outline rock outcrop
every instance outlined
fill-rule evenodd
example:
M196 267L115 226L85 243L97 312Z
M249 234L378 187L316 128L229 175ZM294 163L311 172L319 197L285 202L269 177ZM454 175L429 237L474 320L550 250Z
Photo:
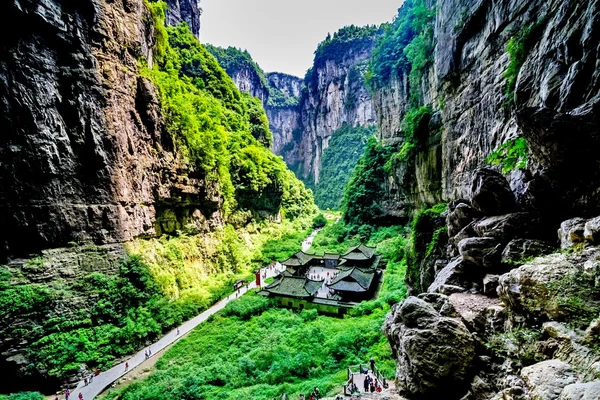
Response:
M396 382L398 393L410 399L426 399L437 398L456 399L460 398L470 375L471 364L475 356L475 342L467 328L457 316L456 311L445 295L425 295L418 297L411 297L395 306L387 318L383 328L391 343L393 352L397 360Z
M474 172L486 164L486 158L510 138L523 137L529 142L529 161L525 170L511 172L509 180L517 201L524 209L537 211L558 222L574 215L594 215L599 213L600 177L596 166L599 158L595 151L600 145L600 107L600 71L597 67L599 56L595 45L600 37L600 29L596 21L598 1L534 1L504 0L499 2L452 0L437 0L433 34L434 49L430 68L424 72L420 87L422 104L430 104L434 112L438 111L443 131L440 136L434 129L424 133L424 144L413 159L395 169L392 183L385 183L389 197L381 202L390 216L398 216L441 201L449 201L468 196ZM410 87L407 72L394 75L373 94L381 142L390 145L403 144L402 119L409 107ZM507 95L507 80L504 75L511 60L507 45L511 39L526 40L523 63L517 71L515 90ZM502 197L507 191L494 189L490 194ZM476 209L479 200L473 198Z

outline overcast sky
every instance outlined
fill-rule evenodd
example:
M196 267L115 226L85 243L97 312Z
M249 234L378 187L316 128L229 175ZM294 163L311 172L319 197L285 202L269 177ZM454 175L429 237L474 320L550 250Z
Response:
M222 47L233 46L248 50L256 62L267 72L283 72L301 77L311 65L317 44L325 38L328 32L333 33L343 26L353 24L357 25L378 24L392 20L404 0L200 0L203 11L201 22L201 41Z

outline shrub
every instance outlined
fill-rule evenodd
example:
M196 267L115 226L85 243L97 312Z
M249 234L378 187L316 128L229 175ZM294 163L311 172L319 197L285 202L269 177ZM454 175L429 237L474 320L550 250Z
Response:
M318 215L313 219L313 227L316 228L322 228L326 226L327 224L327 220L322 213Z
M508 173L516 169L524 169L527 167L529 150L527 140L524 138L516 138L518 139L509 140L487 157L486 161L493 165L500 165L504 174Z

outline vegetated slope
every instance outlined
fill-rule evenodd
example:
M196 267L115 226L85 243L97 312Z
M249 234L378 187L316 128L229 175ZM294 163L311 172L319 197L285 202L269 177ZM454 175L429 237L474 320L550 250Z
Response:
M324 151L323 156L320 183L314 187L315 202L322 209L340 209L344 193L345 188L350 179L352 173L367 143L368 138L375 135L376 131L376 127L352 127L348 125L343 125L340 129L334 132L329 142L328 148Z
M22 167L30 161L48 166L37 176L31 198L8 196L2 206L19 233L35 232L31 241L1 247L9 262L0 268L1 370L8 383L1 390L36 389L54 393L59 383L84 369L103 368L153 340L178 323L208 307L228 291L234 280L246 277L269 256L260 250L267 240L307 229L316 210L312 195L279 158L268 150L271 137L262 105L257 99L241 92L185 25L164 28L165 4L139 2L102 4L104 14L86 15L84 1L73 10L45 3L31 15L10 4L6 13L24 21L22 30L1 49L9 83L4 101L20 111L0 113L9 128L6 144L24 154L7 156L1 167L15 172L2 175L2 193L18 192L32 175L24 175ZM51 40L63 31L53 24L63 20L79 24L83 42ZM57 86L57 91L38 93L42 88L21 74L24 61L39 54L31 74ZM89 57L97 61L85 74L68 60ZM36 216L32 208L52 210L44 218L55 216L52 226L40 218L35 225L27 222ZM59 153L25 152L41 141ZM69 64L55 67L50 56L55 51L74 53L57 61ZM65 81L92 95L71 96ZM109 36L112 41L92 42L98 30ZM20 114L26 109L38 123L26 124ZM57 16L50 19L37 19L36 12ZM81 126L67 116L81 114ZM31 99L24 108L16 100ZM36 43L37 52L22 43ZM46 98L53 106L37 104ZM47 29L45 36L38 36L38 29ZM57 123L56 135L47 135ZM36 256L14 257L39 252Z
M383 34L383 29L376 26L359 27L351 25L343 28L323 40L316 49L313 66L302 79L279 73L267 73L268 86L264 84L262 71L246 52L234 48L222 49L214 48L213 52L241 90L252 94L263 100L274 136L274 151L283 157L290 168L310 187L317 191L320 185L322 165L326 150L335 132L347 125L353 127L369 127L374 125L375 115L373 104L365 83L368 63L378 37ZM352 157L344 174L349 174L360 153L349 153ZM338 207L335 201L326 207ZM331 184L327 182L321 193ZM268 90L268 98L263 96Z
M404 238L398 235L403 229L387 228L373 234L372 246L378 242L378 251L387 261L384 285L378 299L364 303L344 319L320 316L314 310L298 312L273 307L269 300L255 295L248 295L230 304L220 313L192 332L189 337L176 344L160 360L149 378L107 395L109 399L152 399L162 396L181 398L228 399L250 398L255 399L272 399L286 393L291 398L297 398L300 393L308 394L317 385L323 393L338 393L347 378L347 366L368 362L371 355L376 358L378 366L387 377L393 376L395 370L389 348L380 331L384 316L390 309L390 305L404 298L406 291L403 281L405 265L403 258ZM315 242L339 241L335 223L320 232ZM345 251L354 240L346 240L340 249ZM319 250L327 249L318 245Z

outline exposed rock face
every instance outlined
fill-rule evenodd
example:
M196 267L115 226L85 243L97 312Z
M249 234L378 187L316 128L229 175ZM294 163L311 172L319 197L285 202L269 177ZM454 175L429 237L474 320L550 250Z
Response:
M421 298L410 297L402 303L397 304L387 318L383 329L390 342L397 361L397 388L400 394L412 399L438 398L443 392L443 399L459 398L464 388L463 384L468 377L471 364L475 354L474 341L466 327L457 317L456 311L446 296L429 294Z
M422 84L424 104L432 104L434 110L439 110L444 130L439 139L431 133L426 146L407 168L417 171L428 170L428 175L416 173L407 178L403 169L395 171L394 184L386 184L390 198L407 200L382 202L389 214L395 216L402 213L398 208L414 208L432 204L432 200L451 200L468 196L474 171L486 164L485 157L509 139L520 135L528 140L530 147L528 170L512 172L510 182L520 205L549 215L559 221L576 214L598 214L600 202L598 156L593 149L599 148L600 134L600 84L599 55L595 45L600 39L600 27L596 22L599 0L566 2L558 0L503 0L499 2L455 0L437 0L434 36L435 48L431 69L425 73ZM408 107L408 78L402 75L394 77L374 94L380 138L385 144L402 143L401 122ZM506 79L502 76L509 62L507 43L521 28L537 25L533 41L517 79L514 107L505 108Z
M375 43L374 39L371 47L357 51L349 48L346 55L342 61L326 60L323 65L314 67L313 74L315 78L307 83L307 94L302 103L302 116L303 134L299 148L299 159L303 162L299 171L303 179L318 182L323 151L328 147L328 142L333 132L341 128L344 123L353 126L366 126L375 124L375 112L374 105L369 92L365 85L364 76Z
M293 76L281 73L268 73L267 77L270 87L279 90L285 97L286 101L281 104L274 101L267 102L265 109L268 117L271 131L273 135L273 142L272 149L275 154L283 156L286 163L291 167L295 167L299 162L298 149L298 144L301 139L301 131L302 133L300 106L302 95L302 90L303 80Z
M200 17L202 13L202 9L200 7L201 0L167 0L168 9L167 12L167 25L176 25L182 22L187 23L196 37L199 38L200 34Z
M0 150L0 218L4 228L0 234L2 255L29 253L46 248L65 246L68 242L121 243L137 236L174 231L178 226L192 222L198 217L213 226L220 223L218 188L208 187L181 163L172 151L172 138L164 132L154 87L138 75L137 61L141 56L152 62L153 29L149 22L151 18L141 0L111 3L86 0L68 6L64 2L50 0L42 2L9 2L1 18L6 27L9 20L27 28L3 32L5 39L0 50L0 122L5 132Z

